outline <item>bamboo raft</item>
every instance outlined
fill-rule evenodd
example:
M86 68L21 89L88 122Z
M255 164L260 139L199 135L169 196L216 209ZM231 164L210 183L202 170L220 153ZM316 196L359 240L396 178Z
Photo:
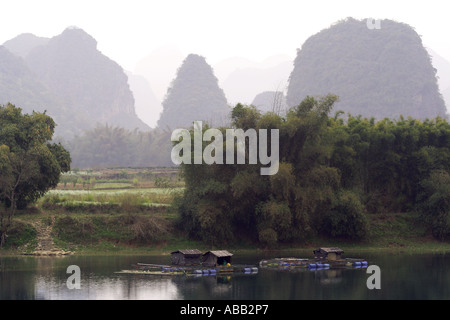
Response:
M259 263L260 268L273 269L288 269L303 268L311 270L323 269L338 268L364 268L368 266L368 262L363 259L347 258L334 260L324 259L311 259L289 258L274 258L276 259L263 260Z
M342 258L343 250L336 247L322 247L313 251L314 255L314 258L308 258L304 259L296 258L278 258L260 261L260 268L277 269L291 269L306 268L310 270L337 268L364 268L368 266L368 262L364 259L346 258Z
M217 275L226 275L239 273L246 274L254 274L258 273L258 268L254 266L235 265L210 267L204 267L200 265L184 266L149 264L139 263L132 266L133 268L129 270L123 270L115 273L122 274L147 275L170 276L194 276Z

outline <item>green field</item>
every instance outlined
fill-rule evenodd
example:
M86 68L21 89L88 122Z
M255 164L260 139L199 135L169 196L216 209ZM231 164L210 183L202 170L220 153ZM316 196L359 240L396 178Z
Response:
M175 195L183 192L183 184L179 178L177 170L173 169L119 169L106 169L97 171L92 170L72 172L62 175L61 181L56 189L50 191L43 197L39 200L38 205L46 209L55 208L73 208L79 205L82 210L85 205L95 206L106 205L116 205L129 208L131 206L166 206L170 205Z
M178 170L170 168L142 169L109 169L82 171L73 171L62 175L57 188L49 191L34 204L16 214L10 236L3 251L32 252L38 245L38 226L51 226L51 235L54 242L61 249L79 252L114 252L120 249L129 250L140 247L144 250L175 242L185 241L174 236L173 225L178 215L169 208L175 196L183 193L183 183L179 177Z

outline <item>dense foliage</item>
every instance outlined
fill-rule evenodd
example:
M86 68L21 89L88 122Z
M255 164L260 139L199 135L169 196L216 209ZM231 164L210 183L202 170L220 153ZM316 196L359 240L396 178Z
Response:
M401 115L422 120L446 115L446 108L437 84L436 71L433 67L430 57L423 45L420 37L413 28L405 24L387 20L381 20L379 29L368 29L366 20L358 20L349 18L339 22L307 39L298 51L290 77L287 95L287 103L289 107L297 105L308 95L325 95L329 93L338 95L341 99L335 106L346 112L367 117L374 117L378 120L385 118L397 118Z
M0 246L4 243L8 230L11 225L11 220L17 208L22 208L43 195L50 189L56 187L61 173L70 170L70 155L61 144L50 144L54 132L55 124L52 118L43 113L22 114L21 109L9 104L0 108L0 238Z
M106 125L99 125L95 129L89 130L67 143L67 146L70 151L73 160L72 167L85 168L126 167L141 167L172 166L170 155L171 145L170 138L171 132L154 129L147 132L141 132L137 130L132 131L119 127L114 127Z
M163 110L160 118L158 122L158 127L164 130L168 128L171 130L192 126L193 121L200 120L207 121L216 125L219 124L229 123L229 114L231 110L228 106L223 90L219 88L217 79L214 75L212 68L206 62L205 58L194 54L189 54L179 69L176 76L167 92L166 98L163 103Z
M290 109L284 118L274 113L262 114L252 106L237 105L232 112L233 126L246 130L250 128L280 129L280 164L278 173L272 176L260 176L259 165L181 165L186 185L185 195L177 200L177 207L181 216L179 225L192 236L212 244L230 243L243 238L270 246L282 243L305 240L309 235L316 234L334 238L357 240L366 238L370 233L367 215L393 210L403 211L420 210L434 233L442 239L448 237L450 209L448 196L450 159L450 124L442 118L423 121L413 119L385 120L377 122L373 119L350 116L344 121L337 112L333 118L329 114L338 97L330 95L317 99L308 96L297 106Z

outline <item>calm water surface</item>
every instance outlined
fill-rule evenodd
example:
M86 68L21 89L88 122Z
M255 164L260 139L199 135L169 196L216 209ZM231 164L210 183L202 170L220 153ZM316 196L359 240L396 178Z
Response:
M260 269L258 273L253 275L237 274L231 276L169 277L119 274L115 273L137 262L166 264L170 262L170 256L147 257L133 256L106 256L32 257L0 257L0 300L7 300L144 300L302 300L306 299L323 300L353 299L362 300L370 299L383 300L393 299L412 300L416 299L443 300L450 300L450 255L440 254L373 254L363 256L345 255L349 257L359 257L367 259L370 265L378 265L381 270L381 289L368 290L366 280L371 276L366 269L338 269L292 272ZM80 267L81 273L80 289L69 289L66 283L69 276L66 272L69 265L76 265ZM240 264L257 264L263 258L280 257L274 254L270 256L233 256L233 262Z

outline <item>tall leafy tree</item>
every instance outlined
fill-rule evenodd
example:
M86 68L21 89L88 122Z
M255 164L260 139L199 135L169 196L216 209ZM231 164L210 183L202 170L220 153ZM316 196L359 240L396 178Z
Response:
M182 169L186 185L185 194L177 202L180 215L180 224L191 236L212 244L222 244L244 237L268 246L302 240L315 233L334 238L357 240L367 237L371 232L366 213L407 212L419 209L425 222L429 224L433 235L440 239L448 238L449 222L448 200L450 157L450 124L441 117L423 121L411 118L386 119L380 120L349 115L343 120L340 110L330 117L331 110L338 98L332 95L316 98L308 96L298 105L288 110L284 117L270 112L263 114L253 106L237 105L231 113L233 127L239 129L279 129L279 170L274 176L260 176L260 164L249 164L249 150L246 150L246 165L208 165L204 163L196 165L183 164Z
M25 207L29 203L36 200L51 188L56 187L61 173L70 170L70 155L61 144L50 144L55 126L53 119L44 113L22 114L21 109L11 104L0 106L0 202L3 208L0 209L0 245L4 244L13 217L17 209Z
M290 110L285 118L273 113L262 114L252 106L237 105L231 113L234 127L242 129L278 129L280 133L280 163L278 172L272 176L260 176L260 164L248 164L249 150L246 150L246 164L236 165L195 165L183 164L182 169L186 184L186 188L183 198L179 200L180 224L190 235L210 243L232 242L244 234L248 238L269 246L279 243L305 239L311 232L320 230L321 220L327 218L322 214L341 204L335 198L336 191L340 188L340 176L337 168L333 168L328 165L331 154L331 140L325 140L329 112L338 97L331 95L318 99L308 97L298 106ZM350 207L356 219L348 220L352 225L338 236L363 237L367 231L360 207L352 202L349 206L343 205L335 210Z

